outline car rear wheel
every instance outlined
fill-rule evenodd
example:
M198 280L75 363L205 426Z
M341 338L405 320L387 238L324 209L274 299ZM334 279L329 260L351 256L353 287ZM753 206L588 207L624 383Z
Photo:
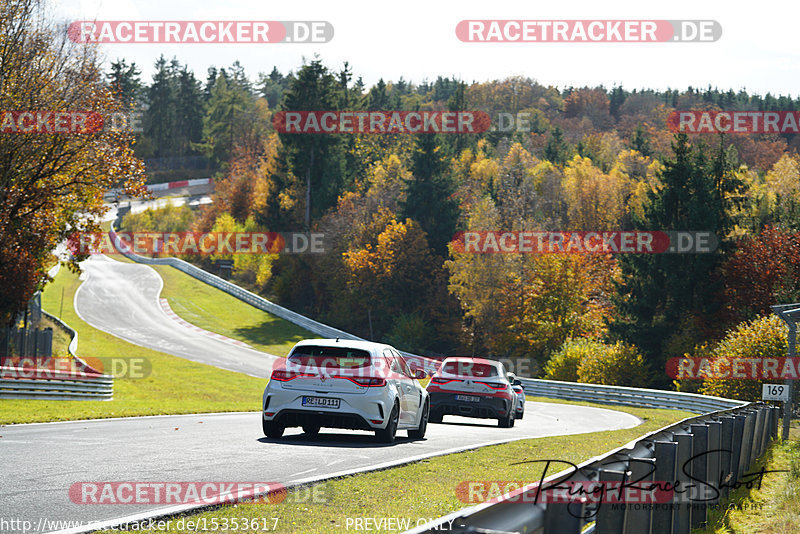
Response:
M284 427L279 425L273 421L262 420L262 425L263 431L266 436L270 438L279 438L283 435Z
M384 443L393 443L395 440L396 433L399 420L399 405L395 404L392 410L389 421L384 429L375 430L378 440Z
M502 428L510 428L514 426L514 411L510 410L508 415L504 418L498 419L498 426Z
M429 423L442 423L443 417L442 413L434 412L429 414Z
M516 420L522 420L524 415L524 412L518 412L515 417Z
M408 429L408 436L413 439L420 439L424 438L426 431L430 413L430 408L428 403L426 401L420 423L417 429Z
M302 428L304 433L308 434L309 435L317 435L319 432L321 427L318 425L303 425Z

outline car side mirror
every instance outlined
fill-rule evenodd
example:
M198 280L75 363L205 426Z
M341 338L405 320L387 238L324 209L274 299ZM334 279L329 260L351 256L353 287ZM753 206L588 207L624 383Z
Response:
M427 377L427 373L423 370L421 369L417 369L412 371L414 379L420 380L424 379Z

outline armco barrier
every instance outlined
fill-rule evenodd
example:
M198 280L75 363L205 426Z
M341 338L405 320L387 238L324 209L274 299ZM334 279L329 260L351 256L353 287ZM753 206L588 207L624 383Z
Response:
M49 370L40 371L17 367L0 367L0 399L70 400L113 400L113 377L99 373L75 354L77 347L78 333L58 318L43 310L42 313L71 337L68 351L80 372ZM58 271L58 264L49 273L52 278Z
M670 501L654 503L625 502L625 492L621 492L622 504L600 503L591 494L580 502L564 503L542 503L534 484L509 493L488 504L481 504L459 511L407 532L407 534L434 534L446 530L454 534L510 534L514 533L559 534L688 534L705 523L709 507L717 505L735 483L751 473L751 465L777 436L779 412L777 407L753 403L687 419L649 434L613 451L546 478L538 487L542 490L560 483L592 483L605 482L626 484L656 482L662 489L680 480L682 492L672 492Z
M155 184L149 184L145 187L151 192L162 191L166 191L171 189L175 189L193 187L204 185L213 185L213 179L209 178L205 178L203 179L195 179L161 183ZM123 193L123 189L110 189L104 193L104 198L110 200Z
M594 402L604 404L646 407L650 408L677 409L698 413L706 413L748 404L742 401L717 397L670 391L649 389L555 381L521 378L526 395L581 401Z

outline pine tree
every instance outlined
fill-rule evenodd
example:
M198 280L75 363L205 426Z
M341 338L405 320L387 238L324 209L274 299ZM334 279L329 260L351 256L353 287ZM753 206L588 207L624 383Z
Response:
M111 70L107 77L110 86L116 97L128 106L134 106L139 104L142 96L143 86L140 79L140 72L135 62L128 65L125 59L119 59L111 64Z
M339 136L327 134L312 135L298 134L280 134L283 150L290 164L290 170L300 179L304 180L306 188L304 226L310 230L312 217L320 214L335 203L344 186L346 173L342 148ZM337 110L340 93L337 80L319 59L315 59L301 68L285 93L281 109L288 111L302 111Z
M428 243L437 255L445 256L447 252L447 245L452 239L455 232L459 216L459 206L453 195L455 189L448 172L449 168L444 148L436 135L422 134L417 136L415 149L412 158L412 170L413 178L406 184L406 200L401 206L401 219L409 218L417 222L427 234Z
M154 147L154 156L159 157L172 156L175 152L175 125L177 101L177 90L175 76L172 64L168 64L163 55L155 63L156 72L153 76L153 81L148 90L148 108L144 116L144 124L145 134L151 141Z
M201 141L203 133L203 122L204 112L203 97L200 82L196 80L194 73L184 66L178 74L177 85L177 101L175 134L176 138L177 151L176 155L185 156L192 152L192 147Z
M564 165L569 159L571 151L569 146L563 137L563 132L559 126L554 126L551 131L551 133L544 150L545 159L546 159L555 164Z
M715 310L715 297L719 290L717 272L722 256L716 253L704 253L626 254L619 257L623 278L615 298L620 317L610 325L612 332L639 347L656 366L663 365L665 357L675 354L666 354L665 349L670 339L685 334L691 336ZM721 241L725 236L729 225L724 196L720 193L720 181L714 174L718 171L728 174L722 166L716 172L714 162L709 162L702 145L694 147L690 145L686 134L677 134L673 145L674 159L665 161L660 177L663 186L658 192L650 194L650 202L642 219L634 217L634 225L638 230L661 231L710 231Z

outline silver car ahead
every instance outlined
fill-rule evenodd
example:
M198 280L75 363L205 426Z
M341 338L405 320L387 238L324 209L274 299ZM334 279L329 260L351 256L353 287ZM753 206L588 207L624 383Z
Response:
M391 346L372 342L332 339L302 340L294 346L288 357L276 364L262 397L263 431L268 438L280 438L287 427L301 427L306 434L316 435L321 427L368 430L374 431L380 441L392 443L397 430L407 430L410 438L419 439L424 437L429 417L430 407L428 392L417 381L426 376L424 371L412 372L399 352Z

